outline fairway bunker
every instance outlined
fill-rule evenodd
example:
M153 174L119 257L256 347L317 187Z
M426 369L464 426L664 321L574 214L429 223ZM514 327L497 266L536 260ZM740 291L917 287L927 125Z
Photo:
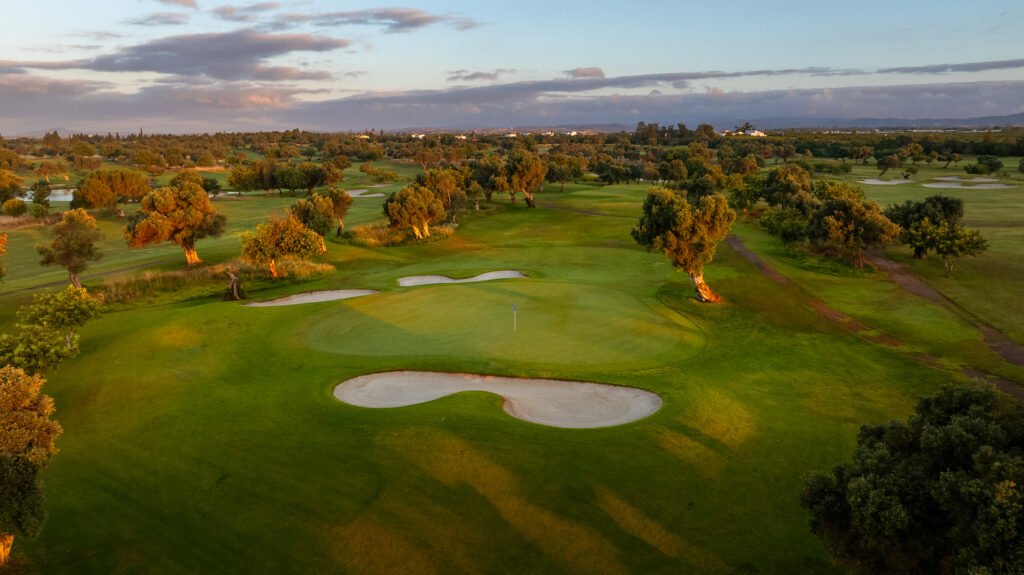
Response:
M288 296L266 301L243 304L248 307L265 307L295 305L329 301L347 299L380 293L379 290L359 290L352 289L348 290L327 290L302 293Z
M970 185L966 185L959 181L943 181L923 184L923 187L932 188L955 189L963 189L967 190L974 189L1005 189L1017 187L1018 186L999 183L985 183Z
M915 183L915 180L903 179L884 180L878 179L867 179L858 181L858 183L870 185L895 185L911 183Z
M414 286L437 284L449 284L470 283L488 281L500 279L525 278L530 277L520 272L513 270L496 271L486 272L473 277L462 279L454 279L448 276L436 275L423 275L402 277L398 279L398 284L403 287Z
M347 190L347 192L351 197L356 198L367 198L384 197L385 194L381 193L369 193L369 190L365 189L358 189L354 190Z
M340 383L334 389L334 396L345 403L368 408L392 408L419 404L464 391L482 391L497 394L504 398L503 408L506 413L524 421L561 428L593 428L619 425L643 419L659 410L664 402L658 394L642 389L598 383L543 379L527 379L459 373L408 371L396 371L370 374L353 378Z
M987 183L1000 182L997 178L982 177L962 178L959 176L945 176L935 178L936 180L943 181L947 181L971 183Z

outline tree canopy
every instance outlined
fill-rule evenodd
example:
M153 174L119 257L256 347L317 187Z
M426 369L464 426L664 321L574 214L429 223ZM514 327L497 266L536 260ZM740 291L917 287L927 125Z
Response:
M272 219L258 225L255 232L247 231L241 235L244 256L254 261L267 263L273 277L277 277L276 260L283 257L294 257L305 258L321 251L323 238L314 231L309 229L294 217Z
M78 288L81 287L80 275L88 266L88 262L100 260L104 253L95 245L103 236L93 217L80 208L64 211L61 221L53 226L53 240L47 245L37 245L36 249L42 257L40 266L59 265L68 270L71 284Z
M420 185L414 184L404 188L396 193L392 193L383 204L384 212L392 228L412 228L416 238L429 237L429 223L442 219L445 215L443 204L431 190Z
M632 231L632 237L640 244L648 248L662 251L675 267L688 273L700 300L704 302L718 302L722 299L703 281L703 267L712 261L718 242L725 238L736 216L735 211L729 207L727 199L721 194L703 196L693 205L678 192L664 188L651 188L644 202L642 215L637 225Z
M136 248L151 244L171 241L183 248L189 267L201 263L194 244L199 240L208 237L218 237L223 233L226 222L226 217L218 213L210 201L207 192L194 182L186 181L185 183L153 191L142 198L140 209L123 229L123 234L129 245Z
M124 215L123 211L118 208L117 204L141 197L150 191L148 184L149 179L143 173L122 169L93 170L85 179L79 187L76 193L76 197L87 206L93 208L108 208L114 211L120 216Z
M823 202L811 215L808 225L808 236L815 250L827 255L850 258L853 267L861 267L863 260L863 250L868 247L890 243L897 239L901 231L900 227L886 218L877 204L872 201L862 201L853 197L843 195Z
M986 387L963 385L946 387L934 396L921 399L908 421L861 427L852 462L837 465L831 472L816 471L805 478L800 502L809 511L811 532L822 538L837 559L864 573L934 573L1007 574L1024 572L1024 464L1024 408L1013 399Z

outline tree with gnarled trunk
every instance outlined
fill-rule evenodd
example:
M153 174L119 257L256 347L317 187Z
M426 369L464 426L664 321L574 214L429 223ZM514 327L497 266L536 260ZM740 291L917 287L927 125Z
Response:
M338 224L336 235L341 236L344 226L343 220L349 208L353 202L353 198L344 190L336 190L332 189L324 196L332 202L333 212L333 217L337 220Z
M322 237L314 231L309 229L294 217L285 218L275 218L258 225L255 232L244 232L241 236L244 256L250 260L267 263L272 277L279 277L276 267L277 258L289 256L306 258L321 250Z
M89 262L98 260L104 256L96 244L103 236L96 223L95 218L79 208L63 212L62 221L53 226L53 239L49 245L37 245L36 249L43 258L40 262L41 266L60 265L68 270L71 284L77 288L81 288L80 274L87 268Z
M153 191L142 198L140 209L123 229L123 235L131 247L138 248L146 245L171 241L183 248L189 268L203 262L196 253L195 242L207 237L218 237L223 233L227 218L218 213L210 201L207 192L200 186L190 181L186 181L178 187L168 187Z
M814 250L830 256L850 258L853 267L861 267L863 263L863 250L871 246L888 244L899 239L902 229L885 216L874 201L862 201L847 195L824 201L811 215L808 227L808 237Z
M32 537L38 534L46 517L42 509L42 493L37 478L38 471L57 451L53 441L63 432L60 424L51 418L54 411L53 399L39 393L45 380L41 375L30 375L18 368L7 366L0 368L0 499L3 503L0 507L0 567L7 565L15 534Z
M509 157L507 169L510 196L514 204L516 192L520 192L524 195L528 207L535 207L534 194L545 178L547 169L546 164L534 154L523 148L518 148Z
M686 199L675 191L663 188L651 188L643 205L643 213L637 225L632 231L632 236L640 245L662 251L677 269L687 272L697 294L697 299L702 302L716 303L722 301L722 297L713 292L703 279L703 267L712 261L718 242L725 238L736 216L724 195L718 194L701 197L694 207Z
M404 188L398 192L391 194L382 206L392 228L412 228L416 238L430 237L429 227L430 223L444 218L445 212L442 202L436 197L432 191L422 186L414 184Z

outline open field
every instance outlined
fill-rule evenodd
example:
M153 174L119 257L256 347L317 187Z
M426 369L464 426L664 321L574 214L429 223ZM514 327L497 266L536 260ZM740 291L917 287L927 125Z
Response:
M629 236L647 185L548 187L534 211L498 198L499 214L464 214L459 233L444 241L396 248L364 248L332 243L323 259L338 268L327 277L250 293L257 300L323 289L375 289L382 293L348 300L258 309L197 297L128 306L86 326L80 356L61 366L47 385L65 430L58 455L46 469L49 520L40 539L16 544L42 573L211 572L403 572L667 573L840 572L808 528L797 498L801 475L848 459L860 424L905 417L917 399L970 367L1022 382L1024 370L1002 361L959 314L901 290L881 274L794 258L755 225L738 221L733 232L790 280L778 284L723 243L705 277L728 301L718 306L696 304L688 281L656 253L645 253ZM392 370L446 371L612 383L654 391L665 401L660 411L633 424L571 431L508 418L497 395L471 391L397 409L367 409L344 404L331 395L336 384L350 377ZM230 233L198 243L199 255L213 262L238 254L237 232L284 208L289 197L217 201L229 218ZM90 272L170 259L163 267L180 267L184 259L174 245L132 252L119 239L117 218L103 218L110 255ZM35 269L35 255L18 254L20 246L38 241L39 227L13 231L7 290L64 278L63 272ZM397 278L419 274L466 278L491 270L519 270L531 277L465 284L398 287ZM994 235L991 252L965 264L955 283L1008 263ZM819 300L872 328L858 335L813 310L811 300ZM347 224L379 219L379 198L355 201ZM1006 212L968 201L968 223L997 222ZM881 202L931 194L931 190L864 188ZM29 294L4 296L3 322ZM985 190L989 202L1013 201L1012 190ZM511 334L511 304L519 309L519 333ZM922 355L942 358L932 366L918 360Z

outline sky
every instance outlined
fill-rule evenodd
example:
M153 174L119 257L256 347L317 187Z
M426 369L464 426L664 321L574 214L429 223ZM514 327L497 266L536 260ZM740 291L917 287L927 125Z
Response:
M9 135L58 127L83 132L186 133L297 128L327 131L429 127L457 129L557 125L661 123L712 123L717 128L781 118L806 119L808 125L834 118L962 118L1023 113L1024 105L1024 4L1018 0L821 2L786 0L729 2L521 0L393 2L304 0L234 3L217 0L51 0L8 2L0 42L0 134Z

